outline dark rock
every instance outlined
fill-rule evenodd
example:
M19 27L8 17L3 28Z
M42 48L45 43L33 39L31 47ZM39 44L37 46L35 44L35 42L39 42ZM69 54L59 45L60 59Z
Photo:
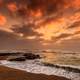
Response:
M0 56L9 56L14 55L12 56L17 55L23 54L19 52L16 53L14 52L15 53L11 52L9 53L0 53Z
M10 61L25 61L27 59L24 57L19 57L15 58L7 59Z
M40 55L38 55L30 53L27 53L23 55L23 57L24 55L26 59L32 59L30 60L35 59L40 59L41 58Z

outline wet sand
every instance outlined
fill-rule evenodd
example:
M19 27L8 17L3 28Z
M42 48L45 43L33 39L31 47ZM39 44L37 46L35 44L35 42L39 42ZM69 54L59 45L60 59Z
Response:
M62 77L58 77L53 75L50 76L42 74L38 74L30 73L23 71L11 68L6 67L4 66L0 66L0 80L70 80Z

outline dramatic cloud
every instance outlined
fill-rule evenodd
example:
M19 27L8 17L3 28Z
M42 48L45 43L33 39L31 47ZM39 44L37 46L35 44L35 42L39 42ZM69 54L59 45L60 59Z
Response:
M73 28L80 27L80 21L77 21L75 22L71 25L67 28Z
M15 3L9 3L7 6L10 11L12 12L16 12L17 11L17 7Z
M80 0L0 0L0 30L4 30L8 32L4 33L6 32L2 32L0 40L4 39L5 38L9 39L8 34L9 32L10 37L10 41L14 41L12 40L16 41L16 45L17 43L18 45L25 42L26 44L26 45L30 43L29 40L30 40L32 44L31 47L34 44L39 44L43 45L44 44L42 43L50 45L50 42L56 43L57 41L61 43L57 43L59 44L68 40L72 40L75 38L73 37L79 38L80 36ZM13 40L12 39L11 35L15 37ZM7 34L4 36L3 33ZM5 37L3 39L2 35L3 36ZM9 43L13 45L15 44ZM19 37L16 38L16 36L17 36ZM20 39L22 40L19 40Z
M55 38L58 40L71 36L73 35L71 34L66 34L64 33Z
M0 49L4 49L2 50L6 49L11 50L15 49L13 50L18 49L27 49L31 50L32 48L32 50L36 49L45 48L42 46L42 42L39 42L43 40L38 38L34 39L22 39L20 36L10 32L5 32L7 31L0 30L0 45L3 45L1 46L0 47ZM39 46L36 46L37 45Z
M5 24L7 21L6 17L5 16L0 14L0 24L1 26Z
M26 25L22 24L24 25L14 25L12 28L12 29L14 32L15 33L22 34L23 37L34 36L38 37L42 36L42 35L36 32L35 31L33 27L35 26L31 24Z

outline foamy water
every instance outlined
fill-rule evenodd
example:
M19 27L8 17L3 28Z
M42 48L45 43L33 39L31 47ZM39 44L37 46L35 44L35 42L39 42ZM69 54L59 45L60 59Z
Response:
M32 73L35 73L40 74L40 73L48 75L53 75L62 76L68 78L72 80L80 80L80 73L73 72L69 71L59 68L47 66L45 66L41 63L40 62L39 60L27 60L23 62L12 62L4 60L2 61L0 61L2 65L13 68L18 69Z

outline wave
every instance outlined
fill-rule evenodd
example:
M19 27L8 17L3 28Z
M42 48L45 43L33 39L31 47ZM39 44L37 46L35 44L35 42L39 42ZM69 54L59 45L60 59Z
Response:
M80 67L74 66L64 65L54 64L42 63L38 60L27 60L23 62L12 62L4 60L2 61L0 61L2 65L13 68L22 70L33 73L42 74L51 75L55 75L65 77L72 80L80 80L80 68L79 70Z
M78 66L66 65L55 64L47 63L43 63L44 66L48 66L53 67L60 68L71 72L80 73L80 66Z

